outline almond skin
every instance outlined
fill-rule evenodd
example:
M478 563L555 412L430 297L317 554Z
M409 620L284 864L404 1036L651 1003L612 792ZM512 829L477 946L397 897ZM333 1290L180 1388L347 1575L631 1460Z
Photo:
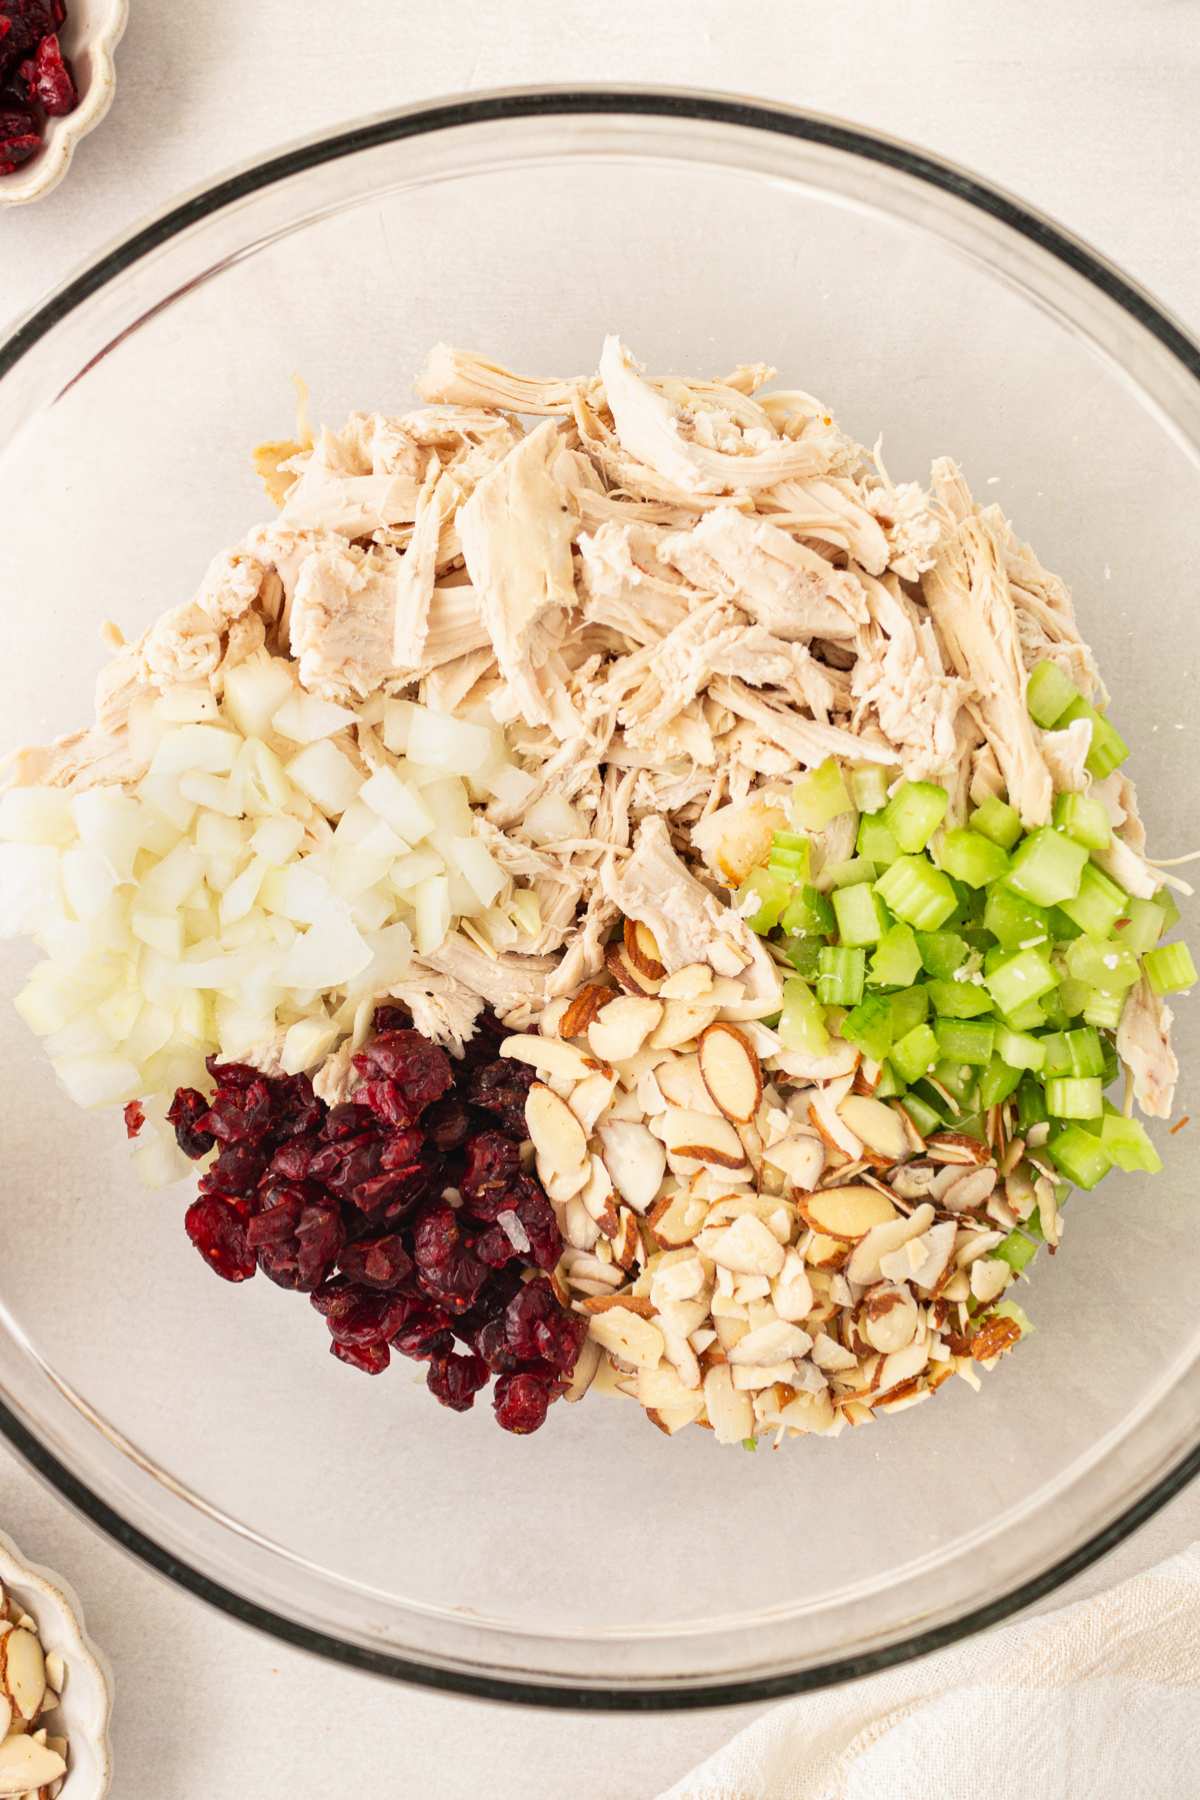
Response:
M729 1023L717 1021L705 1028L700 1037L698 1050L700 1071L709 1095L729 1120L746 1125L755 1117L762 1099L763 1081L760 1061L745 1034Z

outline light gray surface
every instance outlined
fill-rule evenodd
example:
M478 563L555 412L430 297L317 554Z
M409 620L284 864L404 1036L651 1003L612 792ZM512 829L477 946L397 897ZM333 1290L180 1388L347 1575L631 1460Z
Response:
M83 146L63 188L35 208L0 215L0 329L83 259L181 189L207 180L229 162L355 114L461 89L527 81L619 80L735 88L825 110L916 140L1011 188L1091 239L1193 324L1200 324L1200 276L1192 227L1197 157L1192 124L1200 94L1199 10L1193 3L1028 5L982 0L832 9L791 0L615 0L604 8L578 0L526 0L519 12L491 0L448 8L423 0L298 8L281 0L210 0L202 7L133 0L130 30L118 58L118 97L109 119ZM521 1713L393 1689L312 1662L223 1621L130 1564L6 1459L0 1461L0 1522L30 1555L60 1570L77 1588L117 1674L116 1791L125 1800L215 1800L353 1792L443 1800L486 1794L493 1800L570 1792L589 1800L648 1798L727 1737L757 1709L638 1721ZM1200 1494L1184 1497L1071 1593L1091 1591L1200 1535Z

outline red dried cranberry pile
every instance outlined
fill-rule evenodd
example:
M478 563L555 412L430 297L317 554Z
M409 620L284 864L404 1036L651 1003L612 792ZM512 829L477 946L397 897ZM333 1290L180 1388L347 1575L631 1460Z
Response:
M45 118L73 112L79 98L71 67L62 53L58 32L66 17L65 0L0 0L0 176L8 175L31 158L41 146Z
M500 1028L488 1017L460 1063L412 1029L397 1008L380 1008L375 1017L376 1034L353 1062L360 1079L352 1101L328 1109L304 1075L272 1079L245 1065L208 1062L216 1093L180 1088L168 1113L182 1151L195 1160L217 1150L184 1221L191 1241L219 1276L240 1283L260 1270L281 1287L307 1293L329 1328L333 1356L372 1375L387 1368L392 1350L428 1364L427 1386L443 1405L464 1412L494 1374L493 1404L499 1424L517 1434L536 1430L567 1383L585 1335L586 1322L560 1305L544 1272L553 1269L563 1249L553 1209L537 1182L521 1170L524 1106L533 1070L496 1056Z

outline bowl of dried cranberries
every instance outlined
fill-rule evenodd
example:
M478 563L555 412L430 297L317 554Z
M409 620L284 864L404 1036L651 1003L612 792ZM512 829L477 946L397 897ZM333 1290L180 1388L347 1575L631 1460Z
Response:
M25 203L46 195L64 176L78 142L102 120L112 102L115 86L114 52L127 23L127 0L0 0L0 205Z

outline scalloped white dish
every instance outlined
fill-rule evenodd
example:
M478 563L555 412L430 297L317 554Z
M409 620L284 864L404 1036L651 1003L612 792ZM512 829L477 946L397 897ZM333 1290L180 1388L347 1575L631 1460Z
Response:
M60 1706L52 1718L61 1722L56 1729L68 1740L68 1771L61 1789L67 1800L103 1800L111 1788L112 1766L108 1729L112 1703L112 1677L106 1661L88 1636L80 1602L71 1587L54 1572L38 1564L28 1562L10 1538L0 1532L0 1583L14 1594L35 1621L44 1650L60 1654L67 1672Z
M80 95L79 105L69 115L45 119L43 147L31 161L9 176L0 177L0 206L25 204L41 198L57 186L66 173L78 143L99 124L109 110L115 91L114 53L127 25L129 0L70 0L67 19L60 33L64 53L72 65Z

